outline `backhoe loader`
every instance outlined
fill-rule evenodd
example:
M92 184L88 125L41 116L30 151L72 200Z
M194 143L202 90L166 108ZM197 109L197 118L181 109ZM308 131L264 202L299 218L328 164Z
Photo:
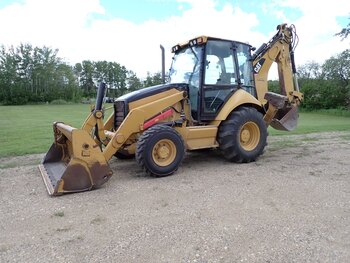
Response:
M277 26L277 31L270 41L256 50L251 45L237 41L228 40L205 36L200 36L183 43L175 45L172 49L174 56L170 70L168 83L138 90L117 98L113 104L113 112L108 118L104 118L105 112L103 105L106 84L101 82L97 91L96 103L80 129L75 128L63 122L53 123L54 141L39 167L43 179L49 194L54 196L68 193L84 191L99 187L108 181L113 172L107 163L114 155L120 159L135 157L137 162L147 174L158 177L171 175L178 169L187 151L202 149L217 148L228 161L239 162L250 162L256 160L263 152L267 139L267 128L270 124L275 129L290 131L296 127L298 116L297 108L303 99L303 95L299 90L294 59L294 50L298 41L294 25L281 24ZM277 63L280 88L279 94L268 91L267 76L273 62Z

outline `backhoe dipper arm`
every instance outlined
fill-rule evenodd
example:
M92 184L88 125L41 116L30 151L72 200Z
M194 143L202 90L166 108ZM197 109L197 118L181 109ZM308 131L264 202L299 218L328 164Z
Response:
M280 94L287 97L289 102L298 105L302 99L302 95L299 91L299 88L296 76L296 71L294 59L294 50L297 44L298 38L296 34L294 24L288 27L287 24L282 24L277 26L278 33L266 44L265 42L254 54L253 57L253 66L258 99L262 104L266 103L265 95L268 91L268 84L267 80L269 71L273 62L276 62L278 67L279 82L280 88Z

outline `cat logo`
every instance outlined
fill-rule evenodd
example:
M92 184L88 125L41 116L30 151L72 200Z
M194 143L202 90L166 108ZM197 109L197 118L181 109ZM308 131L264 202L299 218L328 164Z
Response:
M255 74L259 73L259 72L265 61L265 58L261 58L254 66L254 70L253 68Z

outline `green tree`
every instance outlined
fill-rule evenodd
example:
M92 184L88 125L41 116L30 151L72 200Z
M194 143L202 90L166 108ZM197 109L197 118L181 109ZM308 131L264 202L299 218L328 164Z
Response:
M300 78L299 82L300 84L301 90L304 94L304 100L302 107L310 109L350 108L350 50L345 50L339 54L326 60L322 65L314 62L311 62L299 67L298 74Z
M142 88L142 84L141 81L133 71L129 71L128 73L127 82L128 87L128 91L134 91L139 89Z
M310 79L310 78L314 79L318 79L323 78L323 72L322 65L314 61L311 61L299 67L297 73L299 77L299 78L306 79Z
M123 94L127 91L127 76L128 72L126 68L118 63L116 62L98 61L94 63L94 81L97 83L104 81L107 85L108 89L107 94L110 97L115 97L119 96Z
M326 60L323 66L323 70L326 74L326 78L335 80L340 81L342 86L347 86L349 85L350 77L350 49L347 49L336 56Z
M82 66L80 83L82 90L83 88L83 95L89 97L94 97L96 93L96 87L94 81L94 64L92 61L88 60L86 60L82 61L81 66L81 68Z
M144 87L156 85L161 83L161 77L160 73L152 74L148 73L146 80L142 83L135 73L116 62L83 60L81 63L76 63L73 67L65 63L58 55L58 49L52 49L48 47L34 47L29 44L22 44L17 47L11 47L7 49L3 46L0 46L0 102L7 104L23 104L29 102L45 102L57 99L63 99L71 101L77 101L83 96L90 98L96 96L96 90L98 83L102 81L106 82L108 89L107 96L112 97L117 97L134 90Z
M336 34L338 36L342 37L342 40L346 39L349 36L350 32L350 23L348 23L348 25L341 30L341 31ZM350 17L349 18L350 20Z
M10 51L6 50L4 46L2 46L0 56L0 98L3 103L8 104L23 104L27 102L28 98L24 88L23 87L23 83L18 73L17 75L18 63L18 59L15 55L15 51L13 47L10 47Z
M345 107L350 108L350 49L347 49L336 56L329 59L324 62L323 66L323 70L325 73L325 78L332 82L333 89L332 90L332 96L334 99L333 103L340 107Z
M147 72L147 76L145 80L143 85L144 87L148 87L157 85L162 84L162 77L160 72L159 72L152 74L149 72Z
M74 100L80 94L76 92L78 87L72 68L68 65L62 62L62 59L58 57L58 49L54 50L48 47L34 47L29 44L21 44L15 48L13 46L7 49L4 47L1 48L0 57L0 100L6 104L23 104L29 102L45 102L60 98L68 100Z
M73 71L78 84L80 87L81 83L82 71L83 71L82 64L80 63L76 63L73 68Z

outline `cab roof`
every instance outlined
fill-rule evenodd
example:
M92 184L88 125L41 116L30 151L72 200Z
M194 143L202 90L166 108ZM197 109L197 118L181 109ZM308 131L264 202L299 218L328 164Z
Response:
M253 47L249 44L238 41L220 38L202 35L203 36L199 36L185 42L180 43L172 47L171 52L174 53L179 50L184 48L188 46L193 46L205 44L208 40L216 40L228 42L234 42L239 44L246 45L250 47Z

